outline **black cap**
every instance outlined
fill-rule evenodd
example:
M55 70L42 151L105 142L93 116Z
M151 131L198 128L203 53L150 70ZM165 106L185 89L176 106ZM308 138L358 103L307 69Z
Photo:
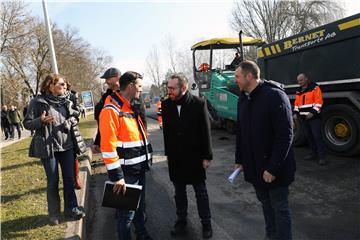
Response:
M105 71L105 72L100 78L106 79L117 76L121 76L121 73L119 69L115 68L110 68Z

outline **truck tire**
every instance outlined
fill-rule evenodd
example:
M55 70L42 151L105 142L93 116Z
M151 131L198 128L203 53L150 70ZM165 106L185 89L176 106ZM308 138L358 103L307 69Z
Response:
M303 130L299 120L298 118L296 119L294 119L294 129L293 146L299 147L305 145L307 142L306 137Z
M323 130L322 132L325 143L329 150L335 153L345 156L352 156L356 155L360 153L360 112L350 106L343 104L339 104L335 105L331 105L324 109L323 118Z
M209 101L207 101L207 106L209 114L209 118L212 130L213 129L217 129L221 127L221 120L218 116L215 109L214 109Z

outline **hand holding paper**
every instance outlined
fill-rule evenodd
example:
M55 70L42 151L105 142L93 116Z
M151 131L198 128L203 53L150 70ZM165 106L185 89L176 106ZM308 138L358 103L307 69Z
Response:
M242 169L240 168L236 168L233 172L228 178L229 182L233 184L237 176L241 173Z

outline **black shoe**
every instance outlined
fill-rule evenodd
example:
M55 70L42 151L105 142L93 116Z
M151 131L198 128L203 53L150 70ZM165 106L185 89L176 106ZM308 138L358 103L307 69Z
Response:
M202 228L202 235L204 239L206 239L211 238L213 233L212 229L211 224L204 224Z
M175 236L180 235L182 235L186 233L186 228L187 222L183 220L177 220L175 223L175 224L171 230L171 235Z
M316 160L317 156L316 154L312 153L310 154L305 156L304 159L305 160Z
M54 225L58 225L59 223L59 218L57 217L50 217L49 220L49 225L54 226Z
M70 212L65 212L65 217L75 220L78 220L86 216L85 215L85 214L83 210L82 211L79 207L75 207L73 208L72 208Z
M327 162L324 158L320 158L318 162L319 165L323 166L327 164Z

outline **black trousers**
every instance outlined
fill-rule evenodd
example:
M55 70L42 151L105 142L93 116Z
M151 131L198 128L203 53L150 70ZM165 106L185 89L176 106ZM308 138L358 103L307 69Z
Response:
M314 119L306 120L302 120L301 123L303 127L304 132L310 146L314 154L318 154L319 158L322 159L325 157L325 148L323 140L321 133L321 121L318 117Z
M211 215L210 211L208 195L205 180L198 182L190 184L193 186L195 193L198 211L199 216L203 225L210 224L211 220ZM176 213L179 221L186 221L188 204L186 188L187 183L179 183L173 182L175 189L175 193Z

